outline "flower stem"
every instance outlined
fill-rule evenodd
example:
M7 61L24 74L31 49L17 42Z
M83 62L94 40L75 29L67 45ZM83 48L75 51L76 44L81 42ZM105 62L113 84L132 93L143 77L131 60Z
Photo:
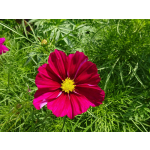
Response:
M63 126L61 131L62 133L65 125L66 117L66 116L62 119L64 119L63 124Z

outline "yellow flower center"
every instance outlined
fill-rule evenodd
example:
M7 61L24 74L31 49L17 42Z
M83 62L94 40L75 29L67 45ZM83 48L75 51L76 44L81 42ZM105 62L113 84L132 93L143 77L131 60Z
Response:
M69 92L73 92L75 88L76 85L74 85L74 81L67 77L64 81L63 79L61 85L62 91L69 93Z

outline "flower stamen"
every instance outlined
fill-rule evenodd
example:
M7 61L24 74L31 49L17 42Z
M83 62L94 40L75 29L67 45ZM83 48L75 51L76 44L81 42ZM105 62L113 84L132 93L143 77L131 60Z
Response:
M62 91L63 91L67 93L72 92L75 90L75 86L77 86L73 84L75 84L74 80L71 80L71 79L67 77L64 81L63 79L61 85Z

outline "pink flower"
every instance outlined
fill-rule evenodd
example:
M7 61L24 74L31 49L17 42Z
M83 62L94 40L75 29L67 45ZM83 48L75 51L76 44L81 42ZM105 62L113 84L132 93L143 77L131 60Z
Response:
M2 53L6 53L6 52L10 50L4 45L2 44L5 42L5 38L0 38L0 56Z
M90 106L94 107L100 105L104 99L105 95L104 91L97 85L100 81L100 78L98 73L97 72L97 68L95 64L89 61L87 56L85 56L83 52L78 52L78 51L74 54L70 54L68 57L64 52L56 50L55 51L51 53L48 60L48 64L44 64L38 68L39 73L38 73L36 77L35 82L38 88L34 96L33 104L38 111L40 109L45 105L47 104L47 108L51 110L52 110L53 114L57 116L58 117L62 117L66 115L71 119L73 119L76 115L81 114L87 111L87 110Z

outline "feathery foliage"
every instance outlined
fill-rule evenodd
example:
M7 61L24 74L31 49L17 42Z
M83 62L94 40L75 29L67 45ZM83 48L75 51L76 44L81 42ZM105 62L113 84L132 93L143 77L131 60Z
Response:
M42 19L33 19L29 20L22 20L18 23L14 20L0 20L0 37L6 37L5 45L9 48L9 52L0 55L0 131L3 132L9 131L16 132L51 132L49 131L58 132L62 130L68 132L150 132L150 52L149 48L150 44L150 20L102 20L104 19L97 20L93 19L89 20L83 19ZM37 90L35 83L35 77L38 72L37 70L39 66L47 62L50 52L54 51L54 49L62 50L67 54L74 53L77 51L84 52L89 58L89 60L96 64L101 78L99 85L105 92L106 96L103 104L97 107L89 108L87 112L77 116L72 120L66 117L65 125L63 118L58 118L53 115L51 111L44 106L41 110L36 110L32 103L35 91ZM47 44L42 46L41 42L43 39L47 39ZM30 88L32 92L28 92Z

